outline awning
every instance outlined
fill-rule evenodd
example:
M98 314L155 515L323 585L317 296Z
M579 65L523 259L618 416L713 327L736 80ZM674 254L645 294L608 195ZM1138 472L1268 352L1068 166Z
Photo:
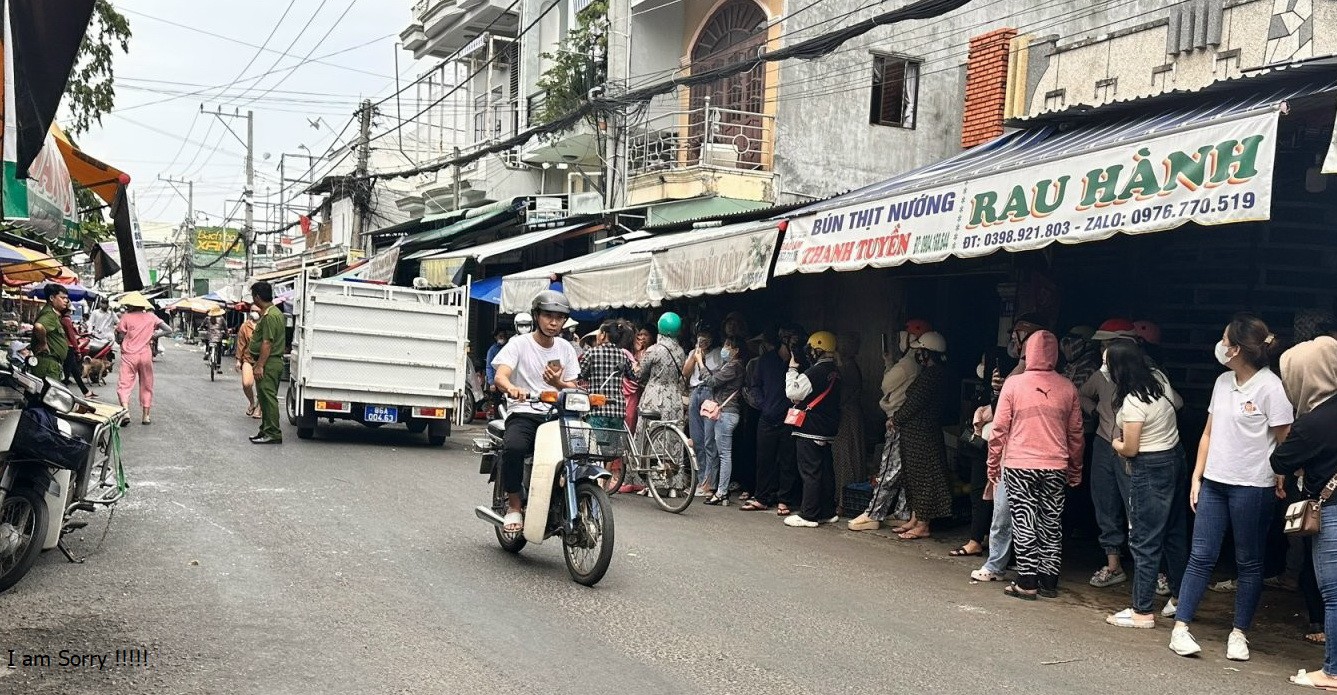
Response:
M322 271L327 268L337 264L342 261L329 261L324 263L307 265L261 273L257 273L252 277L252 281L267 281L272 283L289 279L296 278L304 272L311 271Z
M1337 90L1337 81L1329 80L1216 101L1162 113L1103 120L1066 130L1048 126L1013 133L949 159L804 209L791 218L775 270L775 275L935 262L951 257L979 257L999 250L1020 251L1037 249L1054 242L1075 243L1103 239L1118 233L1137 234L1167 230L1191 222L1210 225L1269 219L1278 116L1285 100Z
M56 123L51 128L55 141L73 181L81 187L91 190L108 205L112 204L120 187L129 184L130 177L118 169L90 156L71 142L66 134Z
M501 308L503 313L515 313L529 310L530 302L537 293L549 287L554 278L563 278L564 291L571 300L571 287L564 279L570 273L601 268L607 268L641 260L645 261L648 274L648 250L662 238L649 238L631 242L618 246L607 248L579 257L509 275L503 276ZM649 275L642 282L642 293Z
M426 250L437 251L446 243L467 234L495 229L505 225L518 223L523 203L514 201L508 201L469 210L463 219L441 228L413 235L406 238L403 243L404 250L410 252L403 259L412 260L432 254L422 252Z
M586 233L595 231L600 225L584 222L520 234L479 245L444 251L434 252L426 256L419 255L421 259L420 275L428 280L432 286L445 286L452 284L458 270L467 261L471 259L481 263L505 254L517 251L535 244L584 230Z
M660 300L742 292L764 288L768 280L779 232L776 221L740 223L721 227L699 229L673 236L651 251L651 272L647 290L649 295Z

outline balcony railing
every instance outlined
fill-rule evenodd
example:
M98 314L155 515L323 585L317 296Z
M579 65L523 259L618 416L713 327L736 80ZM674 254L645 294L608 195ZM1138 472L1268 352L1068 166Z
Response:
M760 172L772 171L774 126L773 117L766 114L711 107L707 105L697 109L669 113L653 118L633 130L629 137L629 175L634 176L641 174L701 167Z
M503 140L517 134L518 118L518 101L508 101L481 106L474 112L474 143Z

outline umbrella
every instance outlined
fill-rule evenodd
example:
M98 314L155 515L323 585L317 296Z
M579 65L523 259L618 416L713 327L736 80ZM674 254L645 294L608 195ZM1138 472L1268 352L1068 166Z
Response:
M196 313L206 314L212 310L221 308L218 303L199 297L187 297L175 301L163 307L169 311L188 311Z
M65 285L71 300L77 302L88 298L100 296L98 291L77 284ZM23 288L24 293L31 297L42 299L46 298L45 288L47 283L33 283Z
M40 282L60 276L64 270L60 262L45 253L5 243L0 241L0 278L6 286L19 287L36 282Z

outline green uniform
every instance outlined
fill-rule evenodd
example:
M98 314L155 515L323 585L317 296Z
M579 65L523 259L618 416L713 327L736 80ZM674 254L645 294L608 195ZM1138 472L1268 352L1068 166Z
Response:
M34 375L41 377L50 377L58 380L62 379L64 374L63 365L69 350L68 339L58 313L49 304L39 313L36 323L45 327L47 352L38 354L38 365L34 371Z
M271 305L265 311L255 328L249 348L252 357L258 363L263 343L269 341L271 347L268 359L263 366L263 374L257 380L258 401L262 412L262 423L259 435L282 441L279 409L277 398L279 383L283 369L283 356L286 349L286 327L282 312L275 306Z

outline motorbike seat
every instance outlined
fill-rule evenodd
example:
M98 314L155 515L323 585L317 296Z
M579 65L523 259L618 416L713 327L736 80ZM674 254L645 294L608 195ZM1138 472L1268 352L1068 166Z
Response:
M504 420L493 420L488 422L487 426L487 430L489 434L500 438L504 436L505 426Z

